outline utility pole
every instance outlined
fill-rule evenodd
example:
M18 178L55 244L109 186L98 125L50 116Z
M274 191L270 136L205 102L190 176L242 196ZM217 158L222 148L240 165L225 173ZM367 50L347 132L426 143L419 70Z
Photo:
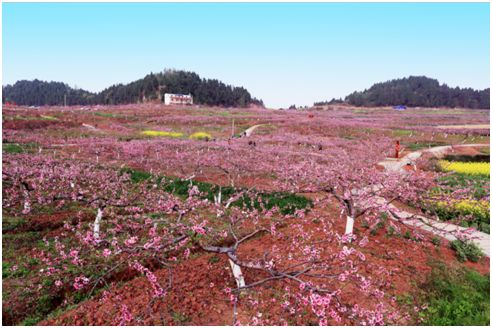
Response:
M68 95L64 94L64 107L68 106L67 105L67 96Z

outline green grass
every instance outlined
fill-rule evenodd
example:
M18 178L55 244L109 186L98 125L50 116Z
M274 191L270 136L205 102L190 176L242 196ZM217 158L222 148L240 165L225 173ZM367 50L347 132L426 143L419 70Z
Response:
M28 143L24 144L20 143L3 143L2 147L2 151L5 153L15 154L24 153L31 153L35 151L39 146L37 143Z
M420 313L423 320L422 325L457 326L471 326L475 325L486 326L490 324L490 275L482 275L477 272L465 268L457 269L452 269L442 264L435 264L432 272L428 279L421 287L423 291L423 296L420 300L422 304L428 304L427 309Z
M261 209L260 198L261 198L266 209L268 210L276 206L280 209L281 215L292 214L299 209L306 209L312 207L312 201L303 196L284 192L256 192L257 198L252 200L250 197L246 195L231 204L233 206L244 207L250 209L254 208ZM188 193L190 186L190 181L178 178L162 177L162 176L157 179L162 188L168 192L181 197L188 197ZM210 183L194 181L192 183L198 187L199 191L205 194L204 197L210 201L214 201L214 195L218 194L220 187L222 194L222 198L227 199L242 189L230 187L222 187ZM139 183L152 179L153 175L147 172L128 168L120 169L120 174L129 173L131 181L135 183Z

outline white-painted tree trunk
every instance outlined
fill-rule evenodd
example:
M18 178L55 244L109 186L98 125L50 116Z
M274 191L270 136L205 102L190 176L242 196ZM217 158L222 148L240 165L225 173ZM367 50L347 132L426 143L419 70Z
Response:
M245 282L244 277L242 273L241 267L237 265L231 260L229 259L230 264L232 272L237 284L238 288L244 287L246 285Z
M94 237L96 240L99 240L100 234L99 236L100 228L100 223L102 219L103 213L102 209L100 208L98 208L96 218L94 222L94 227L93 231Z
M23 186L24 203L23 212L25 214L26 214L30 213L31 209L31 206L29 198L29 193L27 189Z
M354 221L355 221L353 217L349 216L347 216L346 226L345 233L346 234L353 234Z
M219 191L217 195L214 195L214 200L216 205L220 205L222 202L222 197L221 188L219 188Z
M229 208L234 201L234 199L232 196L227 202L225 205L225 208Z

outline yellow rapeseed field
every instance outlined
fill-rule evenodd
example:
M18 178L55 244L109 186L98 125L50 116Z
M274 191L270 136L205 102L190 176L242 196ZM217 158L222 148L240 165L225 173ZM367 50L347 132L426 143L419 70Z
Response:
M476 175L485 175L490 176L490 163L486 162L452 162L444 160L440 160L439 163L440 167L445 171L449 172L453 171L459 173L469 174Z
M489 214L490 210L490 205L489 201L485 200L458 200L449 204L445 202L439 201L434 203L438 208L443 209L452 209L466 215L470 214L476 217L485 217Z
M475 216L479 216L484 217L490 212L490 205L489 201L485 200L480 201L474 200L461 200L463 201L456 202L453 207L457 210L463 213L471 214Z
M212 135L209 134L205 132L196 132L189 136L190 139L200 140L204 140L208 139L208 140L212 139Z
M142 132L143 135L155 137L165 137L178 138L183 136L183 133L177 132L160 131L152 130L146 130Z

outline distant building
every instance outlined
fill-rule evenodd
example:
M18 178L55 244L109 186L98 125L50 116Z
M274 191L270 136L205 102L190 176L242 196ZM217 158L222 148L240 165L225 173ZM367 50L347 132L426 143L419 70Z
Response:
M397 106L393 106L393 109L398 110L400 111L408 109L407 108L407 107L403 105L399 105Z
M192 105L193 103L193 98L190 93L189 95L181 94L175 94L165 93L164 96L164 101L165 105Z

